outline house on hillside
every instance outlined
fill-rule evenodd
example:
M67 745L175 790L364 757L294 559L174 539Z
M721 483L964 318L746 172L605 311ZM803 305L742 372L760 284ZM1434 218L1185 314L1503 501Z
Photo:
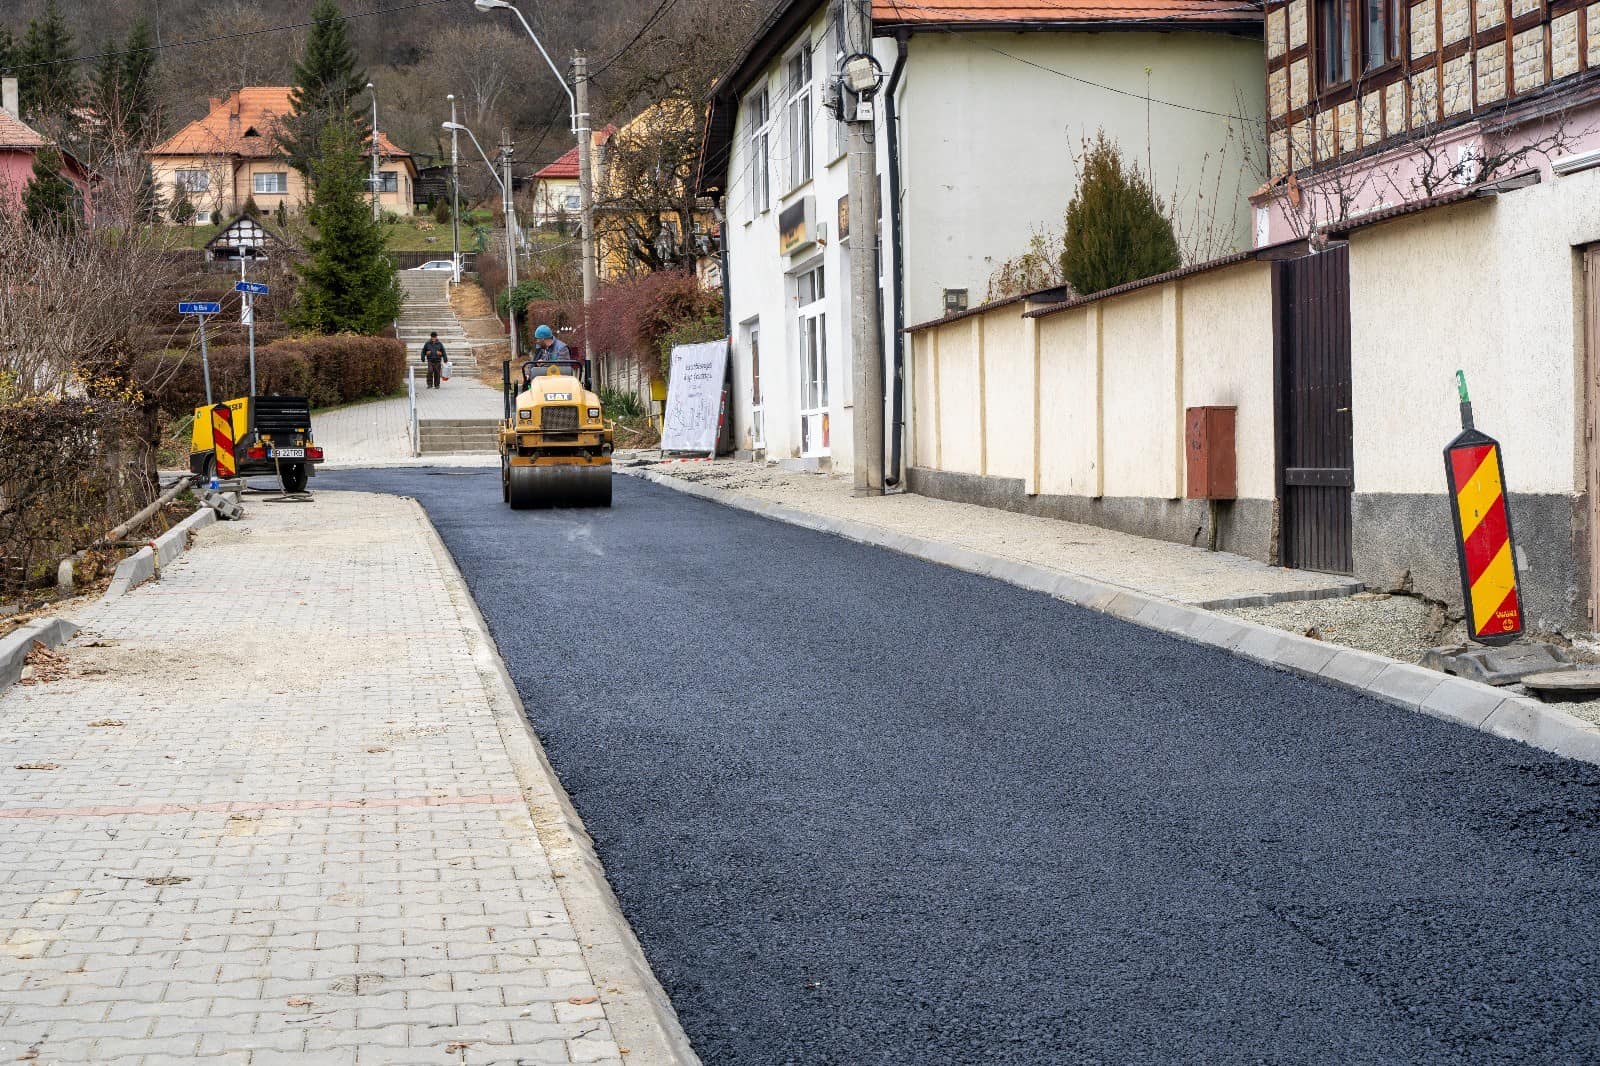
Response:
M552 226L564 221L576 226L581 210L579 148L575 146L555 160L536 171L533 176L533 203L532 224L539 226ZM603 168L604 146L616 129L615 125L608 125L602 129L591 132L591 170L594 186L598 186Z
M1181 228L1212 231L1229 251L1249 241L1249 156L1258 156L1264 88L1260 12L1230 0L1133 0L1093 3L950 0L918 5L875 2L872 50L886 77L876 110L874 137L884 218L852 219L847 212L846 131L823 105L845 52L836 6L816 0L784 0L714 89L696 190L719 201L725 219L726 291L734 344L735 437L742 449L784 460L851 465L852 365L848 287L850 257L876 244L891 410L904 326L979 302L998 263L1025 252L1035 230L1059 227L1075 184L1074 153L1101 128L1152 174L1158 191L1174 197Z
M44 137L19 118L17 78L7 77L0 81L0 199L12 206L20 204L25 188L32 181L35 161L40 151L52 146ZM62 162L61 174L86 201L89 195L92 180L89 172L69 151L58 149Z
M282 203L292 210L303 208L308 199L304 178L285 162L277 137L280 121L292 112L290 86L246 87L223 99L211 98L207 115L188 124L148 153L161 202L169 206L185 198L193 206L195 222L210 224L240 213L251 198L264 211L274 211ZM395 146L381 131L378 136L380 200L382 210L406 217L413 213L413 189L418 174L411 154ZM362 154L371 159L370 143Z
M602 280L679 267L695 267L712 256L712 234L715 224L710 198L698 196L693 188L699 148L704 124L704 112L698 104L684 97L671 97L655 102L615 129L603 147L603 163L595 186L596 268Z

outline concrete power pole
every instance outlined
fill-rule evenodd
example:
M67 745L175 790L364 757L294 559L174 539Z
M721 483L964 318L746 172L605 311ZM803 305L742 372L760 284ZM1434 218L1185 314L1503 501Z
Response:
M448 94L451 107L451 132L452 136L451 159L452 229L453 250L452 271L454 285L461 282L461 257L459 223L459 173L458 128L456 104L454 94Z
M872 35L870 0L845 0L846 68L842 96L848 120L848 153L847 157L850 235L850 278L854 400L853 409L854 495L881 495L884 454L884 379L881 324L879 316L876 220L878 216L879 193L873 132L874 100L877 84L876 68L864 58L870 55Z
M380 198L381 189L379 175L379 143L378 112L375 86L370 82L365 86L372 95L372 114L370 152L370 172L369 183L372 193L372 216L374 223L381 219Z
M500 146L500 161L502 169L503 209L506 231L506 254L507 292L513 290L517 284L517 264L518 256L512 174L513 146L509 127L502 127ZM520 340L515 307L508 304L508 316L510 328L510 352L514 364L520 360Z
M589 82L586 56L580 53L573 56L573 77L576 100L575 104L574 131L578 141L579 161L580 203L582 218L582 279L586 329L588 308L595 299L597 287L597 270L593 202L590 117L588 107L588 94Z

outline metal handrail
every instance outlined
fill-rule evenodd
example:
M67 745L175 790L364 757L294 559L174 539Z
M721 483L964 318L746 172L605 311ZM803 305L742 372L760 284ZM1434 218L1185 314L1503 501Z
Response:
M415 366L410 366L408 370L409 432L409 440L413 458L420 456L420 432L417 401L417 393L415 383Z

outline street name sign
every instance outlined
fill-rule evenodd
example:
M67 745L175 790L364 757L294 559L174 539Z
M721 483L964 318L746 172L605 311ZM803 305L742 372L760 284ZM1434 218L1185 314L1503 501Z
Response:
M222 304L215 302L190 302L179 302L178 307L179 313L183 315L215 315L220 313Z
M235 291L242 293L247 293L253 295L267 295L271 292L268 285L264 283L245 281L238 281L234 287Z

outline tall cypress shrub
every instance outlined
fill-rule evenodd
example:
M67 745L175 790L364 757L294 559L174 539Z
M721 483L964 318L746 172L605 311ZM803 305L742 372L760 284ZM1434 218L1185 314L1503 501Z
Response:
M291 101L294 110L280 122L279 143L288 163L310 180L313 162L322 154L320 142L325 129L348 126L361 127L354 100L364 87L366 75L358 68L356 54L350 42L339 6L334 0L320 0L313 12L313 21L304 53L293 70Z
M1064 277L1078 294L1086 295L1179 268L1181 260L1174 231L1161 200L1152 190L1148 178L1135 166L1126 165L1116 144L1101 131L1093 142L1086 142L1079 185L1067 209L1061 265Z
M300 328L327 334L345 332L376 335L397 318L402 298L392 262L386 254L386 234L381 222L374 222L365 192L366 169L360 151L360 133L348 124L338 124L322 130L320 156L311 163L312 199L307 215L316 232L308 244L309 259L299 270L302 280L290 321Z

